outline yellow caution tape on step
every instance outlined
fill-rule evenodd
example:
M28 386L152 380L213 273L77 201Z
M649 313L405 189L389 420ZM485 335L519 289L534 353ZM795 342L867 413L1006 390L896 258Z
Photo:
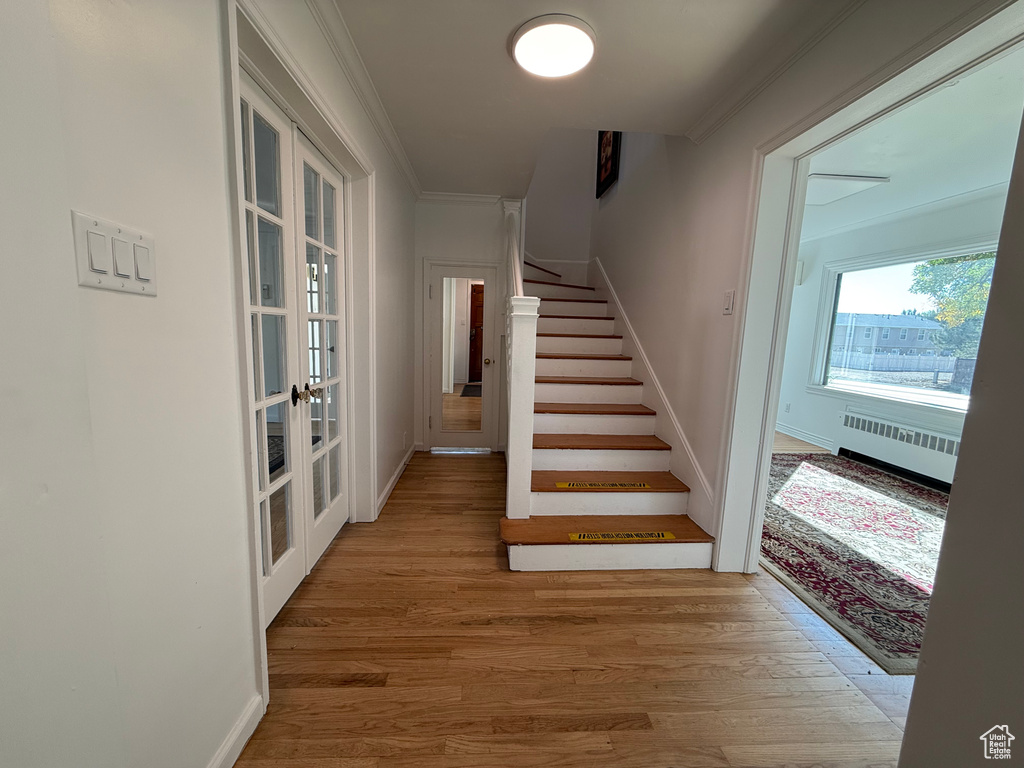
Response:
M658 532L604 532L570 533L569 540L575 542L598 541L638 541L667 540L676 538L673 533L666 531Z
M605 482L555 482L556 488L566 489L570 488L581 489L647 489L651 487L649 484L642 482L627 482L623 483Z

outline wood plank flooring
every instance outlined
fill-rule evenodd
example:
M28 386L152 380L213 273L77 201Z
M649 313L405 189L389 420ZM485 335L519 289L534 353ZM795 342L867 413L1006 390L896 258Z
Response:
M654 768L769 766L895 766L902 730L854 679L870 678L877 701L904 693L887 688L859 653L770 577L698 571L511 573L497 535L504 502L504 466L502 456L436 456L416 453L377 523L347 525L268 630L271 694L268 712L237 763L243 768L505 768L523 767Z
M455 384L452 393L442 395L442 418L443 428L447 430L470 431L476 431L481 429L482 421L482 397L462 397L461 393L465 386L464 384Z
M829 449L818 446L780 432L776 431L774 435L773 446L773 453L832 453Z

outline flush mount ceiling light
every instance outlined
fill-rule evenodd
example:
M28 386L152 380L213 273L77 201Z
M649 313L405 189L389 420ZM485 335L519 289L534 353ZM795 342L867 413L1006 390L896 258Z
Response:
M512 40L512 55L517 64L530 73L547 78L564 77L583 69L593 57L596 39L593 29L579 18L563 14L548 14L530 20L518 28Z

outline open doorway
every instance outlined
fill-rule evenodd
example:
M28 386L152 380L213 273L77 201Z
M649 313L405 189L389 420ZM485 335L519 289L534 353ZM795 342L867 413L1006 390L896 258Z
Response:
M909 674L915 670L936 569L945 516L997 252L997 244L1024 102L1024 50L1016 49L988 61L807 158L807 182L761 540L761 564L887 672Z
M442 428L451 431L476 431L482 428L483 380L484 356L483 352L485 287L483 280L468 278L443 278L443 337Z

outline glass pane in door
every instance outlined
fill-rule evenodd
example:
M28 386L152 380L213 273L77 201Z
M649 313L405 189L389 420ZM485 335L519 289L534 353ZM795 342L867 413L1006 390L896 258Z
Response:
M262 354L264 378L264 393L268 398L284 391L286 374L285 361L286 343L285 338L286 320L285 316L264 314L262 318Z
M267 449L266 454L267 472L271 484L286 473L289 468L288 454L287 401L266 408L266 420L265 424Z
M314 517L318 517L326 509L325 496L323 489L324 482L326 474L324 470L326 459L326 454L314 462L312 475L313 479L313 501Z
M253 133L256 199L257 205L264 210L276 216L281 216L279 161L279 137L277 131L272 127L254 110L253 115Z
M336 263L337 259L335 255L325 252L324 255L323 290L325 310L326 314L337 314L336 283Z
M313 245L307 243L306 247L307 307L309 313L316 314L321 312L320 294L321 290L320 249Z
M272 558L272 563L276 564L280 557L288 551L292 544L290 483L286 483L270 495L270 531Z
M323 184L323 212L324 216L323 225L323 241L324 245L330 248L336 248L336 231L335 188L325 181Z
M322 380L322 321L318 320L310 320L308 323L308 346L309 368L309 380L311 385Z
M319 175L306 164L303 165L305 229L306 236L315 239L319 239L320 210L319 201Z
M283 262L282 246L283 240L281 227L259 216L258 225L258 239L261 304L268 307L284 307Z

